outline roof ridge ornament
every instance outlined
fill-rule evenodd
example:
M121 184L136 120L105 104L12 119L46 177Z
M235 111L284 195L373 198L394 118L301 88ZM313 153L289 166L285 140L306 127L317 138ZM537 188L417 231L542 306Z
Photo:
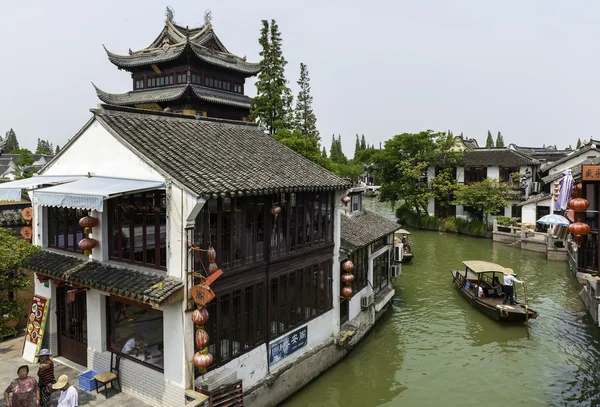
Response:
M204 22L206 26L210 27L213 25L211 24L212 18L212 13L210 9L207 9L204 13Z
M174 11L172 7L168 6L166 6L165 17L166 15L166 21L173 23L174 23Z

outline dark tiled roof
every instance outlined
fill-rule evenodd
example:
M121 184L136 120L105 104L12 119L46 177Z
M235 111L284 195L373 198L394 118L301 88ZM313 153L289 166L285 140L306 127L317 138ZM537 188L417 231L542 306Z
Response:
M569 154L558 160L541 166L540 169L543 172L548 171L548 170L557 166L571 159L582 155L592 150L597 150L596 145L592 143L584 146L579 149L574 151Z
M476 139L462 139L464 146L471 149L478 148L479 148L478 141L477 143Z
M260 194L287 191L332 190L346 189L350 183L279 143L254 124L213 119L200 119L188 116L126 108L105 107L92 110L96 118L134 150L178 182L199 195L220 194Z
M214 103L245 108L250 109L251 100L248 96L195 85L182 84L173 86L131 91L123 94L113 94L105 92L100 89L95 87L98 98L105 103L116 105L131 106L141 104L173 101L186 95L188 91L199 99Z
M168 298L170 303L182 299L184 286L182 281L164 274L111 266L95 261L87 261L71 256L45 251L41 251L23 264L24 268L55 278L106 292L156 306L162 305Z
M468 167L473 166L502 166L506 167L525 166L529 166L540 165L539 161L526 155L507 148L482 148L469 151L465 151L463 156L462 163L463 165Z
M538 202L546 199L550 197L552 195L545 193L541 193L536 195L531 196L526 200L517 204L517 206L522 207L522 206Z
M139 51L132 55L120 55L110 52L105 46L104 48L110 61L117 66L121 68L131 68L141 66L147 66L153 64L163 63L177 59L183 52L186 48L184 43L180 45L172 46L165 50L161 48L145 51Z
M9 209L7 210L0 210L0 227L24 226L26 223L21 215L21 211L16 209Z
M191 48L198 59L199 59L209 64L236 71L248 75L255 75L259 73L260 69L258 63L252 63L241 60L234 56L230 55L226 56L223 54L212 52L201 46L191 44Z
M583 164L584 165L600 165L600 157L596 157L598 158L593 158L587 159L569 168L572 172L572 176L575 178L579 177L581 174ZM551 183L559 179L563 176L563 171L558 171L541 179L546 184Z
M401 228L402 226L375 213L366 211L361 215L348 217L346 216L341 216L341 249L347 253L350 253L379 239Z

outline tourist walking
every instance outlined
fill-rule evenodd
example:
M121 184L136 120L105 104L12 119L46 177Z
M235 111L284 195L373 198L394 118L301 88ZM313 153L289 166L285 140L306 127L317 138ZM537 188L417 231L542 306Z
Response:
M17 369L18 378L12 381L5 391L4 394L4 400L7 407L35 407L39 406L40 395L38 383L33 377L29 376L29 367L26 365L22 365ZM12 397L8 397L11 395L12 393Z
M38 382L40 390L40 407L50 407L50 401L52 390L53 392L52 386L55 382L54 367L53 361L50 359L51 353L49 350L44 348L38 353L38 364L39 368L38 373Z
M53 389L62 391L59 397L57 407L78 407L78 394L76 388L69 384L67 375L61 375L55 384L53 385Z

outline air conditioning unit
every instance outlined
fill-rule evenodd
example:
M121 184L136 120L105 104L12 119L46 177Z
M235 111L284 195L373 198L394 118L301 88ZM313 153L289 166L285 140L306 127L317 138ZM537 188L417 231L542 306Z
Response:
M535 193L539 193L541 189L541 185L540 182L533 182L532 185L532 192Z
M391 276L392 278L396 278L400 276L401 274L401 264L395 264L391 266Z
M370 295L364 296L361 299L361 307L363 308L367 308L371 306L374 302L374 294L368 294Z

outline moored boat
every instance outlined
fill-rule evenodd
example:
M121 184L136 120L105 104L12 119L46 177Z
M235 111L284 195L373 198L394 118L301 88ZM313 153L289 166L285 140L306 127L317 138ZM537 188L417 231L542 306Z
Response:
M528 306L518 302L514 305L503 305L503 295L498 289L498 283L494 285L494 279L503 277L505 269L503 266L494 263L483 261L471 260L473 261L463 261L466 270L452 270L453 283L459 291L462 297L466 299L472 306L484 314L493 319L502 322L525 322L529 319L535 319L539 314Z
M408 237L411 233L403 229L400 229L394 233L394 252L395 258L404 264L408 263L412 260L413 256L412 249L408 241Z

